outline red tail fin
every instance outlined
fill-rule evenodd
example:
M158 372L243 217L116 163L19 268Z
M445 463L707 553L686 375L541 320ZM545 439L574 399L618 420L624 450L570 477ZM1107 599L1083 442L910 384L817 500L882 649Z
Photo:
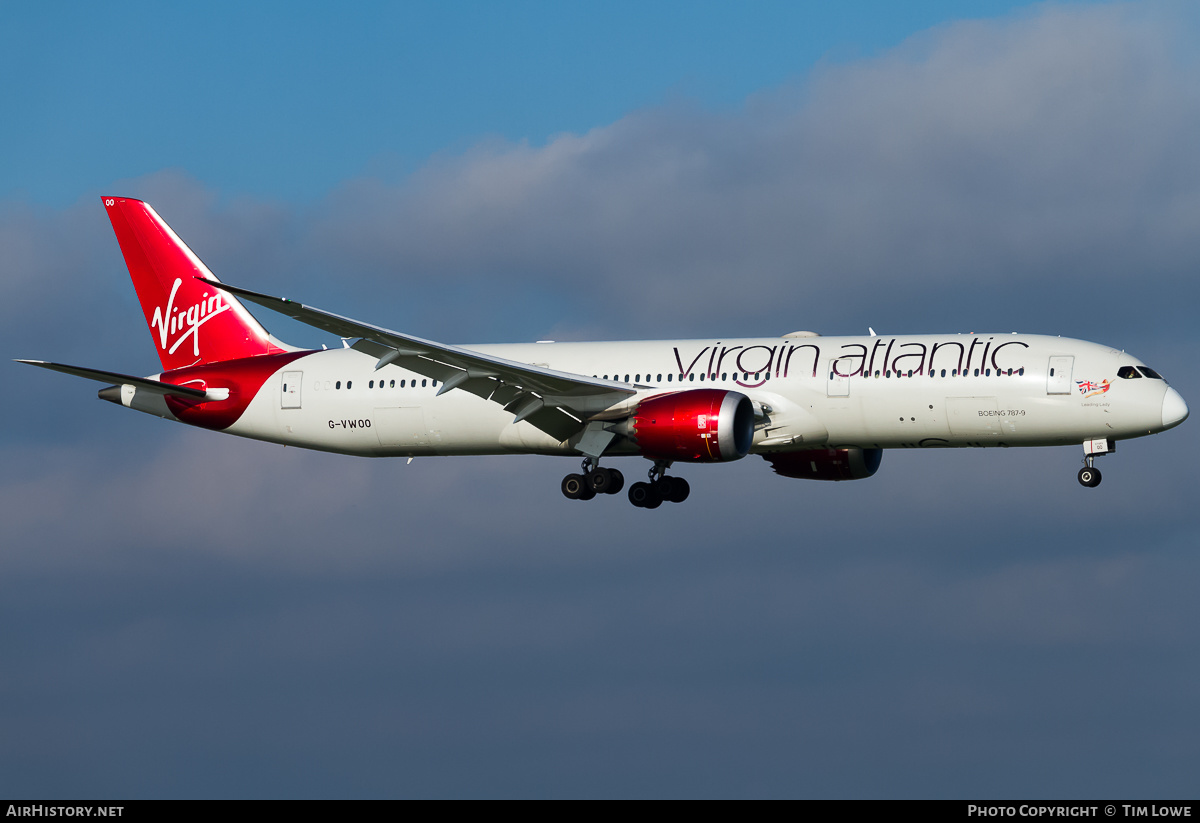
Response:
M168 370L285 351L273 343L268 333L233 296L198 281L197 276L215 280L214 276L148 204L135 199L106 197L103 201L123 254L164 369Z

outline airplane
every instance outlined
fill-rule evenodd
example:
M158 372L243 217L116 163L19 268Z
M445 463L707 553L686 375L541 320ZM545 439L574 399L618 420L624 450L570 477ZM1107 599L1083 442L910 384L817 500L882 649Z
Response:
M1082 486L1095 488L1102 480L1094 458L1115 451L1117 442L1173 429L1190 415L1185 399L1155 371L1124 351L1085 341L1023 333L831 337L801 331L773 338L505 344L466 347L448 345L353 320L293 301L221 283L148 203L131 198L103 197L104 202L162 364L162 372L144 377L35 360L17 361L110 384L98 392L101 399L170 420L263 441L351 455L412 458L430 455L538 454L582 457L581 470L564 476L560 491L574 501L622 491L625 476L600 460L635 455L651 461L646 481L632 483L626 495L634 506L651 509L689 497L688 481L667 471L677 463L720 463L759 454L781 477L835 481L874 476L885 449L1083 445ZM242 301L278 312L342 338L342 348L303 350L274 338L247 309Z

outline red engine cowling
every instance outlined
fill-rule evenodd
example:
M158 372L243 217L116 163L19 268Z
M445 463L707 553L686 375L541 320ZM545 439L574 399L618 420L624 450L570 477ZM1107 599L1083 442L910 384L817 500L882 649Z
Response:
M783 476L791 478L837 481L868 478L877 472L882 456L882 449L845 448L841 449L826 448L762 455L770 463L775 472Z
M653 397L641 403L630 420L632 435L644 456L678 461L715 462L740 459L748 453L753 440L755 422L753 405L749 398L741 393L717 389L696 389Z

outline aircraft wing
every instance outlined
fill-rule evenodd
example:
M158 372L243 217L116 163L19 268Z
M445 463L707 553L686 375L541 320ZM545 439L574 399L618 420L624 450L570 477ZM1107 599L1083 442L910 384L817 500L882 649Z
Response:
M163 395L171 395L196 399L203 399L207 397L206 391L167 383L150 379L106 371L66 365L43 361L19 359L15 361L72 375L107 383L132 385L140 389Z
M559 440L564 440L583 429L589 416L637 393L629 385L512 361L359 322L287 299L263 294L204 278L198 278L212 286L232 293L243 299L344 338L362 338L351 347L379 359L376 369L392 364L442 382L438 395L457 388L498 404L515 415L514 422L525 420Z

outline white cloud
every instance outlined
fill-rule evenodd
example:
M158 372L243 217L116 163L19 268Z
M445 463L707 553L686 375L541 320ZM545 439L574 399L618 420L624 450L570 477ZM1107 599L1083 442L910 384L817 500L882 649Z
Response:
M488 142L460 156L442 157L397 187L362 178L334 193L314 228L318 252L376 273L381 288L399 288L408 279L436 278L465 287L493 277L524 293L550 292L628 318L628 326L701 332L718 324L783 323L782 317L829 318L837 325L880 313L907 323L968 304L967 317L990 317L980 299L1025 323L1050 319L1027 295L1036 291L1046 300L1067 300L1081 289L1189 289L1192 279L1180 276L1200 262L1191 228L1200 216L1200 163L1190 145L1200 117L1196 66L1181 57L1171 20L1131 7L1051 8L1002 22L965 22L937 28L874 60L823 67L802 85L759 94L739 112L715 114L677 103L637 113L583 135L560 135L544 146Z

